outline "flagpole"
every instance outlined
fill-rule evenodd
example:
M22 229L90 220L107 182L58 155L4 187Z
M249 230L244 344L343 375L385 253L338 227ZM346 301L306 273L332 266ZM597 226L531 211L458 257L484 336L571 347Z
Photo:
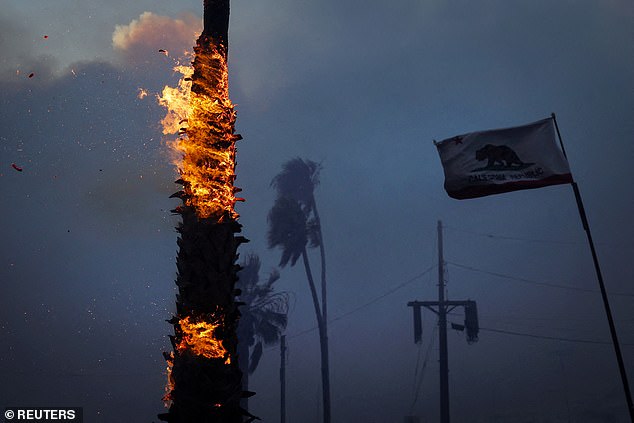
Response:
M586 233L592 256L599 286L610 330L613 345L626 398L630 418L632 423L634 423L634 406L632 398L627 375L615 326L611 310L596 251L592 237L584 206L579 189L574 179L571 183L582 223L584 229ZM564 157L567 158L561 135L556 119L555 113L551 114L553 121Z

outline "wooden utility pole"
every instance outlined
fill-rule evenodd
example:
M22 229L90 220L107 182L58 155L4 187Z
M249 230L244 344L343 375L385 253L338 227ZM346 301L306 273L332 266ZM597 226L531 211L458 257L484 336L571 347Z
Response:
M438 243L438 307L439 343L440 387L440 405L441 423L450 423L449 403L448 364L447 329L447 307L445 303L444 266L443 249L442 222L438 221L437 229Z
M440 423L450 423L450 414L449 397L447 327L447 313L457 307L465 307L465 325L467 328L467 338L469 343L477 339L478 326L477 321L477 314L475 302L470 300L460 301L450 301L445 299L444 263L443 250L442 222L438 221L437 229L438 239L438 301L412 301L407 304L413 308L414 316L415 342L420 342L422 330L420 312L421 314L421 306L427 308L438 315L439 336L440 394Z

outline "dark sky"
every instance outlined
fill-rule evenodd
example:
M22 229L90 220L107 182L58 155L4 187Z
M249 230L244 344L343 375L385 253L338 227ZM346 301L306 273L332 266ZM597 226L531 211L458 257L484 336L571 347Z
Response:
M322 219L328 266L331 358L334 421L394 422L411 413L436 422L438 414L438 364L434 314L424 314L423 344L415 345L408 301L436 299L436 269L405 284L436 264L436 220L443 220L448 298L477 300L482 328L479 342L468 346L462 333L449 332L451 415L457 422L566 422L626 422L625 403L589 252L570 187L559 186L462 201L450 199L443 190L443 172L432 141L471 131L524 124L557 113L573 174L579 183L593 230L630 377L634 381L634 188L634 118L634 3L628 0L590 1L361 1L235 0L232 5L230 44L230 92L238 111L238 181L247 202L238 206L245 235L253 241L241 251L260 254L265 274L279 262L279 252L266 250L266 217L275 197L269 183L284 161L299 155L322 163L321 183L316 194ZM203 8L199 1L7 1L0 16L0 93L0 195L3 200L0 251L0 405L84 406L88 422L156 421L165 380L162 351L169 349L167 319L173 311L177 220L172 215L175 172L159 124L163 114L154 97L165 84L175 84L174 57L193 44ZM293 294L289 319L288 422L320 422L319 350L316 331L302 333L316 324L302 267L284 269L278 287ZM278 348L271 348L252 377L252 411L266 422L278 421ZM543 284L566 285L577 289L552 288ZM157 53L158 48L170 50L170 58ZM138 99L139 87L150 94Z

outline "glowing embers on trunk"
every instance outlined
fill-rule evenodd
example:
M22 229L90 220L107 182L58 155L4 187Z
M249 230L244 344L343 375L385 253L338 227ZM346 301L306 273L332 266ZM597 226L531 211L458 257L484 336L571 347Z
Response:
M174 388L174 382L172 373L174 364L174 352L168 353L163 353L167 363L166 373L167 377L167 383L165 387L165 393L162 399L166 408L170 408L172 399L171 394Z
M166 408L170 408L172 401L172 393L175 388L174 374L173 374L176 355L182 356L187 354L208 359L217 360L221 360L223 365L227 365L231 364L231 357L221 341L215 333L222 325L222 320L212 315L207 315L196 318L187 316L179 320L173 319L171 323L178 322L175 326L175 337L173 338L176 352L164 353L167 364L166 372L167 376L167 382L163 398Z
M203 48L200 44L195 48L196 54L193 67L178 66L174 69L183 75L176 89L166 86L158 102L167 109L167 114L162 121L164 134L179 134L178 140L172 144L173 149L179 152L181 157L177 164L184 190L176 195L183 199L185 205L193 207L200 218L214 218L220 221L227 217L234 219L238 217L234 209L235 202L243 200L234 196L239 190L233 186L235 178L235 142L242 137L235 133L236 113L228 95L228 76L226 59L222 47L207 45Z
M222 344L222 341L216 338L215 331L222 324L219 322L211 322L203 320L194 319L187 316L180 320L179 323L181 333L179 335L180 340L176 347L179 354L185 353L188 351L195 355L201 356L214 359L224 359L225 364L230 364L231 360L227 351Z

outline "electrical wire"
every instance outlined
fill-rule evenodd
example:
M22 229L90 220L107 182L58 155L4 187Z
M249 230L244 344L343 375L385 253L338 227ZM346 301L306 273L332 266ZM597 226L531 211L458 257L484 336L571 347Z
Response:
M423 272L413 277L407 281L393 288L381 295L347 312L333 318L329 322L333 322L339 320L359 311L362 309L367 307L390 295L408 285L412 283L426 274L433 269L434 266L431 266Z
M435 267L430 265L427 269L404 282L394 287L380 295L361 305L349 311L334 317L328 320L328 323L333 323L359 311L371 305L392 294L419 279L431 271ZM318 329L317 325L312 327L291 335L287 336L287 340L293 339Z
M573 241L551 240L521 237L517 236L506 236L469 230L452 226L444 226L442 227L455 231L479 236L488 238L505 240L547 244L564 245L583 245L587 242L579 241ZM634 249L634 246L624 245L618 245L604 242L602 243L596 243L596 245L625 249Z
M473 271L498 277L541 286L553 288L564 289L582 292L595 293L599 293L600 291L593 289L583 288L567 285L563 285L544 282L536 281L504 274L495 272L488 271L470 266L465 265L449 261L445 262L449 264L466 270ZM634 298L634 294L626 293L617 293L613 292L607 294L614 296L618 296Z
M425 371L430 357L431 351L435 343L438 327L439 326L435 325L429 344L426 351L425 356L418 380L417 379L416 373L415 376L413 394L412 405L411 403L409 414L412 415L415 406L418 400L423 381L425 375ZM417 361L417 371L418 369L418 359ZM420 354L419 357L420 360Z
M445 228L456 231L488 238L500 239L504 240L519 241L537 243L555 244L564 245L580 245L584 244L583 242L552 240L537 239L531 238L518 237L506 236L500 235L469 230L464 229L452 226L442 226Z
M563 341L567 342L580 343L591 344L608 345L612 345L612 342L607 341L591 340L585 339L569 338L549 336L518 332L498 329L480 327L480 330L485 331L499 333L509 335L520 336L541 339ZM621 346L634 346L634 343L620 343Z

